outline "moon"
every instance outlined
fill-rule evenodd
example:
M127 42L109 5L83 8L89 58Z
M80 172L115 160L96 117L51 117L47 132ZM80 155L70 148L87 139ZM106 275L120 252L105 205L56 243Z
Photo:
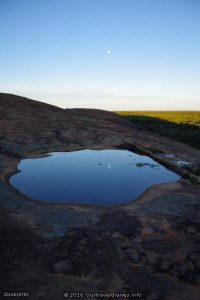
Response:
M107 50L107 54L110 55L111 54L111 50Z

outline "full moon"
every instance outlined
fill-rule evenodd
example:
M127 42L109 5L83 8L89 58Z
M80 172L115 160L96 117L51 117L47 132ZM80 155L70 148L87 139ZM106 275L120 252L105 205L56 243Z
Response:
M111 50L107 50L107 53L108 55L111 54Z

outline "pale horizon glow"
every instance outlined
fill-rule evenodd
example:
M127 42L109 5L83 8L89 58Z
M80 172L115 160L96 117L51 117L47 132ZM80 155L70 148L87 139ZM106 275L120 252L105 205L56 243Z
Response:
M2 0L0 4L1 65L0 74L0 92L10 93L30 98L64 108L93 108L113 110L200 110L200 10L200 2L196 0L159 0L155 1L143 0L109 0L96 1L90 0L83 1L79 0L25 1Z

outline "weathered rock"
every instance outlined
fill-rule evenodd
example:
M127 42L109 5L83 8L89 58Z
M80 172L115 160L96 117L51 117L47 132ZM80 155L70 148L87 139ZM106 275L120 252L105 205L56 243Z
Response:
M52 151L71 151L85 148L98 149L120 147L135 151L158 149L152 156L159 160L158 152L173 153L177 159L188 161L200 159L200 151L183 144L140 130L109 111L74 109L65 110L12 95L0 94L0 206L0 277L4 279L0 281L0 291L30 290L30 300L36 300L42 298L50 300L61 299L66 291L121 291L139 291L144 299L153 300L157 299L174 300L199 300L199 274L200 188L184 180L177 183L162 184L151 187L136 201L117 207L96 207L80 205L50 205L32 201L10 188L6 179L19 162L21 157L30 157ZM172 158L159 156L162 164L163 158L168 166Z

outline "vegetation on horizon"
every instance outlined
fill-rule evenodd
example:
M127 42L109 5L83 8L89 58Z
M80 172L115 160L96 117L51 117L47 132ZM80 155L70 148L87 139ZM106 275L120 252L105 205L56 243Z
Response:
M168 137L177 141L183 142L200 149L200 111L118 111L114 112L130 121L132 121L138 129L147 130L162 136Z

